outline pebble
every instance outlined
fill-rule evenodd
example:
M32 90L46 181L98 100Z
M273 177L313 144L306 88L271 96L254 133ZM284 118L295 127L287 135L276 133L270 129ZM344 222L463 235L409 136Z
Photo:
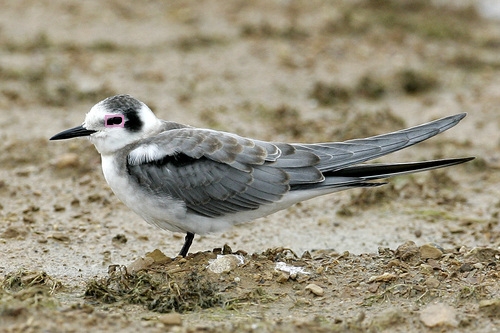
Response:
M395 256L402 261L409 264L417 264L420 260L420 255L418 246L412 241L408 241L396 248Z
M112 239L112 243L119 244L124 244L128 241L125 235L123 234L116 234Z
M500 255L500 251L496 249L484 247L476 247L468 252L465 256L465 258L476 258L477 261L482 262L495 262Z
M494 318L498 318L500 315L500 297L495 299L481 300L479 303L479 310L484 313L490 317Z
M468 272L473 270L474 268L472 264L468 263L464 263L464 265L463 263L459 269L460 272Z
M133 262L127 266L127 272L131 273L140 271L145 269L149 267L154 263L154 259L146 256L145 258L140 257Z
M180 314L176 313L165 313L167 314L163 314L158 317L158 321L164 324L164 325L175 326L180 326L182 323L182 318Z
M240 255L236 255L231 254L227 255L218 255L217 258L209 261L209 265L207 266L208 270L214 273L220 274L221 273L233 271L236 267L244 263L243 257Z
M427 275L429 275L433 273L433 267L431 265L425 264L421 264L420 266L421 272Z
M313 293L314 295L319 296L323 296L324 294L324 289L321 287L315 284L311 283L312 284L308 284L305 288L305 290L307 290Z
M476 263L472 265L474 266L473 267L477 269L479 269L479 270L484 268L484 265L481 263Z
M420 319L425 326L429 327L446 326L457 327L458 325L456 309L448 305L442 303L438 303L429 305L421 311L420 315Z
M443 251L433 244L425 244L420 247L420 255L422 259L438 259L442 257L443 253Z
M70 237L65 234L60 232L55 232L49 237L57 241L66 242L70 241Z
M283 272L280 274L279 275L276 280L279 283L285 283L290 277L291 276L287 273Z
M146 253L146 257L152 258L154 261L154 263L160 264L168 262L172 260L172 259L168 257L162 252L158 249L156 249L151 252Z
M393 274L387 272L383 274L378 276L372 276L370 277L368 282L385 282L393 280L397 278L397 276Z
M429 277L425 282L426 286L430 288L437 288L440 284L439 280L433 277Z

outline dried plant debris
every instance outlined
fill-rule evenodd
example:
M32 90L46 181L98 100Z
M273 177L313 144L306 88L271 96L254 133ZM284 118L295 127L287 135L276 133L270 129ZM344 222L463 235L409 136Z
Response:
M62 283L54 279L44 272L36 271L28 271L20 270L20 271L8 274L1 280L0 289L0 316L14 316L23 312L27 308L54 308L59 304L54 295L55 291L62 289Z
M58 281L49 276L47 273L38 271L27 271L21 270L14 273L10 273L6 275L2 281L1 286L2 290L12 292L17 292L29 288L33 287L37 287L45 289L52 294L56 290L60 289L63 285Z
M248 255L243 251L233 252L227 245L222 249L215 249L211 252L191 254L186 258L177 258L173 260L152 261L145 265L138 265L139 259L135 262L133 270L120 266L111 266L107 277L89 281L86 286L85 295L86 299L103 303L109 303L142 304L152 311L164 313L173 311L181 313L201 309L217 307L223 307L227 309L234 309L250 304L270 303L280 298L283 293L275 290L268 292L265 287L279 282L278 276L283 274L276 269L276 262L287 262L297 265L305 263L288 249L280 248L269 250L261 254ZM231 269L220 272L214 272L208 268L214 259L222 257L237 257L240 261L238 265L234 265ZM307 273L288 274L286 279L301 283L309 278ZM145 259L151 258L151 254L147 254ZM242 285L248 286L243 290ZM152 251L158 254L159 250Z
M176 275L158 271L141 271L129 274L125 269L117 269L105 278L91 281L87 284L85 295L88 299L94 299L106 303L124 302L124 303L145 305L149 310L163 313L175 311L181 313L198 309L203 309L222 305L222 299L215 284L210 281L201 273L195 269L186 274L180 274Z

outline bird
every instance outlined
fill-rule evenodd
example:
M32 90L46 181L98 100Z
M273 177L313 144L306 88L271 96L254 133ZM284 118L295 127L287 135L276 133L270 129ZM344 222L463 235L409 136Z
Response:
M112 191L123 203L149 223L162 229L186 234L179 256L186 257L195 235L221 232L235 225L253 220L287 208L301 201L347 189L376 187L387 183L379 180L393 176L457 165L471 160L475 157L466 157L399 163L363 163L419 143L453 127L465 117L466 113L456 114L417 126L386 134L340 142L302 143L269 142L240 136L232 133L210 129L205 129L158 119L146 104L125 93L107 98L94 105L86 115L83 124L56 134L49 140L59 140L87 136L100 154L103 174Z

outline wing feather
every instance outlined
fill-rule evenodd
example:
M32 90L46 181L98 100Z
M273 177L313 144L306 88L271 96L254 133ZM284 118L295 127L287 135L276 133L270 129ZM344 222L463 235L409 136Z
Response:
M295 149L291 144L277 144L243 138L233 134L187 127L169 130L147 139L131 149L127 157L129 173L135 181L157 196L172 198L183 201L189 211L205 216L214 217L241 211L257 209L260 205L273 203L279 200L290 190L291 182L321 181L323 177L314 165L320 160L313 152Z
M168 124L164 131L131 145L127 157L127 168L131 178L139 184L141 188L161 198L181 201L189 212L215 218L228 214L257 209L262 205L272 204L280 200L291 190L317 190L342 187L369 186L374 185L365 181L398 173L386 166L374 168L355 165L407 147L427 139L457 124L466 114L459 114L408 129L363 139L315 144L291 144L266 142L245 138L229 133ZM425 169L427 165L415 167L411 164L410 169ZM449 165L441 162L435 165Z

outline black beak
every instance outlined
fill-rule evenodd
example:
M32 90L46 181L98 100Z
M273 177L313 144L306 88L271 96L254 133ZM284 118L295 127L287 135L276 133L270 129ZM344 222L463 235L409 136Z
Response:
M88 136L93 133L97 132L93 130L89 130L85 129L82 125L79 126L75 127L61 132L57 134L50 138L50 140L59 140L72 138L84 136Z

